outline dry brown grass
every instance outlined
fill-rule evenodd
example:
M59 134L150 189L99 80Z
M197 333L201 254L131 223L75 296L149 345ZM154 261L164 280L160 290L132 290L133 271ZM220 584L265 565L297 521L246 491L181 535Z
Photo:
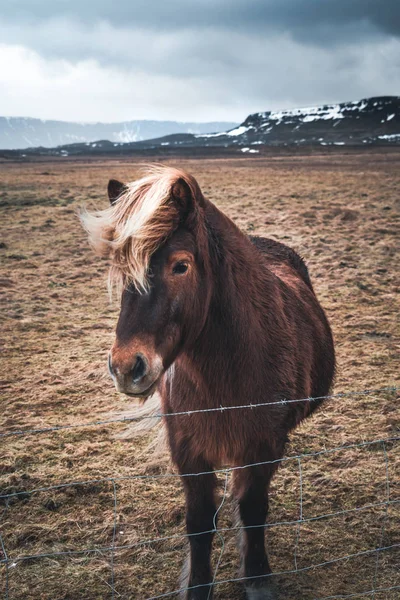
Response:
M2 430L92 421L125 408L105 372L106 353L111 343L118 307L109 305L105 286L106 264L92 256L74 211L83 203L106 207L105 190L109 177L131 180L138 176L139 161L0 163L0 203L2 214L2 306L3 314ZM338 357L336 392L396 385L399 332L398 315L398 201L400 194L400 154L379 154L174 161L197 177L204 192L248 232L270 236L292 245L306 258L318 296L326 309L334 331ZM125 429L124 424L75 429L51 434L1 439L1 490L8 493L69 481L128 476L137 473L169 473L168 460L150 458L147 439L123 440L116 435ZM114 515L112 483L101 483L13 498L2 515L1 533L10 558L24 555L107 546L112 542ZM303 460L304 518L385 500L385 462L381 446L343 451ZM330 401L293 435L288 455L398 435L398 397L392 393ZM66 600L111 598L110 553L23 561L9 568L9 597L13 600ZM184 525L183 497L178 479L121 480L117 484L117 546L182 533ZM299 567L380 546L385 514L383 507L302 524L299 545ZM185 546L182 537L115 552L115 598L142 599L175 589ZM369 555L282 578L282 598L306 600L330 594L359 592L372 588L377 556ZM270 521L295 520L299 514L299 481L296 461L285 462L274 481ZM275 571L292 568L297 526L276 526L269 531L271 561ZM398 551L381 553L376 586L400 585ZM234 533L225 534L225 550L218 579L236 577L237 555ZM398 544L399 504L388 508L383 545ZM388 445L391 500L400 499L398 489L400 460L396 448ZM215 598L232 600L242 596L237 584L218 585ZM233 525L229 498L222 511L221 527ZM397 592L377 593L374 600L395 600ZM0 591L5 589L5 567L0 570Z

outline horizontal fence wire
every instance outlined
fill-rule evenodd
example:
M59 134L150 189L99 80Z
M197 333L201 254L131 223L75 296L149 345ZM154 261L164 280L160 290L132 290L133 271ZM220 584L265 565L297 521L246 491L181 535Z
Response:
M343 594L326 596L312 599L315 600L338 600L343 599L358 598L362 596L369 596L377 594L375 593L380 593L398 590L400 591L400 584L395 586L387 587L381 587L370 590L359 592L348 594Z
M60 431L78 428L92 427L120 423L138 422L143 420L152 419L170 418L178 416L189 416L202 413L210 413L239 410L252 409L256 409L264 407L304 402L315 402L323 400L329 400L371 395L385 393L392 393L400 391L400 387L396 386L391 386L375 389L368 389L357 391L345 392L323 396L311 397L296 399L287 399L283 398L276 401L252 404L212 407L214 408L199 409L167 413L156 413L149 415L144 415L103 420L92 421L84 423L76 423L65 425L58 425L46 427L21 430L11 430L0 433L0 438L50 433Z
M336 600L371 595L373 600L378 593L400 590L400 584L389 587L377 587L377 578L381 553L400 548L400 543L384 545L387 526L389 519L389 507L399 505L400 499L390 499L389 462L388 453L400 439L400 435L385 438L344 445L280 458L275 460L263 461L208 471L181 474L173 472L153 474L135 474L118 477L114 476L78 481L62 482L57 484L0 494L0 499L5 506L4 513L9 509L11 499L18 497L27 498L37 493L61 490L70 487L107 483L112 486L113 510L112 545L87 548L80 550L68 550L16 556L7 552L4 537L0 536L0 547L2 556L0 564L6 568L5 599L9 600L9 570L24 561L110 554L111 586L106 582L111 591L112 600L122 595L116 591L114 566L116 553L160 542L182 539L209 534L217 534L221 542L221 547L211 583L188 587L184 587L148 598L146 600L154 600L174 596L185 591L204 587L208 588L210 598L212 589L217 586L229 583L251 583L262 577L263 581L271 578L305 572L356 558L376 554L376 559L372 587L366 591L320 597L313 600ZM212 474L225 475L223 496L214 516L212 529L191 534L185 533L148 539L142 539L134 543L119 545L115 543L116 539L118 502L117 495L117 483L122 481L190 477L197 477ZM305 517L303 513L303 480L302 461L346 450L371 447L375 445L381 446L385 463L385 500L362 505L352 508ZM236 471L270 464L287 462L296 460L298 465L299 491L299 517L293 520L279 521L259 525L224 527L217 528L216 523L217 516L226 499L228 478L229 474ZM225 549L224 533L257 528L268 529L281 526L295 526L294 569L284 570L266 575L251 577L239 577L228 579L217 579L217 574ZM298 567L298 548L302 525L304 524L380 508L385 508L379 546L302 567ZM148 415L60 426L4 432L0 437L21 436L42 433L48 433L80 427L88 427L116 423L175 416L188 416L199 413L243 409L254 409L259 407L296 402L310 402L325 399L338 399L348 397L356 397L374 394L398 392L399 387L386 387L378 389L349 392L315 398L305 398L297 400L281 400L273 402L190 411L183 411L176 413Z
M395 442L400 441L400 435L386 438L352 444L344 445L333 448L312 452L297 455L287 456L277 459L265 461L261 461L233 467L197 472L180 474L175 472L156 474L135 474L123 476L113 476L80 481L73 481L37 488L30 490L24 490L16 492L12 492L0 495L0 500L4 500L16 496L26 496L36 493L62 489L68 487L111 482L147 479L161 479L176 478L197 477L241 470L266 465L286 462L295 460L315 457L340 451L371 446L377 444Z

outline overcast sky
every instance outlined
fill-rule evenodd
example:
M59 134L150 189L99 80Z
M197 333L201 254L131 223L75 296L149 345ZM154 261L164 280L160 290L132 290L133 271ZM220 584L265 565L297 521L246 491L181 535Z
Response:
M113 0L3 0L0 4L0 115L34 117L86 121L119 121L132 119L189 120L193 121L226 120L241 121L252 112L358 99L375 95L400 95L400 0Z

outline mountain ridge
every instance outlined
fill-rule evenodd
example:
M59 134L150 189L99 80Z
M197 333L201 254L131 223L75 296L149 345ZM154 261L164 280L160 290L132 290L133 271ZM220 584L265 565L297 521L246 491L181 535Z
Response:
M98 140L94 142L68 144L54 149L38 148L27 148L22 155L57 156L76 156L83 155L92 156L109 154L114 155L126 155L143 152L167 154L173 152L239 152L257 155L267 147L342 146L355 147L375 145L384 146L400 145L400 96L379 96L350 102L254 113L250 115L239 125L225 131L210 133L182 133L176 132L166 136L126 143L107 140Z
M91 122L75 122L25 117L0 117L0 149L15 150L38 147L52 148L73 143L86 143L95 142L100 139L107 139L112 142L121 143L129 143L163 136L175 133L184 133L203 134L211 132L218 132L236 126L235 122L215 121L202 123L179 121L135 120L111 123Z

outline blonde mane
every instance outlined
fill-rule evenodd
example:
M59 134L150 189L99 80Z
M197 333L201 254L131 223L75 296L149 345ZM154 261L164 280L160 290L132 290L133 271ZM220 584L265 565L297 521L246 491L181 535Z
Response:
M151 257L176 229L180 218L179 207L172 195L172 187L182 178L191 190L193 197L197 196L198 188L196 181L183 171L170 167L155 165L148 168L146 175L138 180L127 184L123 192L113 205L106 209L92 213L83 210L80 216L82 224L89 234L90 243L97 253L111 258L111 265L109 275L109 290L116 286L120 290L128 284L133 284L140 293L148 291L148 270Z

